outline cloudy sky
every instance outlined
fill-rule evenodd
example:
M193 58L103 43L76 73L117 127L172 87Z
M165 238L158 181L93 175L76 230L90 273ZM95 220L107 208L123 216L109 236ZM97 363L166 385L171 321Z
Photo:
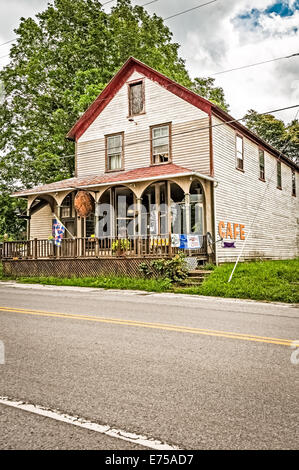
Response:
M211 75L218 72L299 52L299 0L218 0L208 5L165 21L174 34L174 40L181 45L180 54L186 61L186 65L192 77ZM299 103L299 56L289 59L285 59L250 68L214 76L217 84L223 87L233 115L239 118L251 108L262 112ZM13 30L18 24L20 16L33 16L46 7L48 0L0 0L0 44L14 38ZM146 7L150 13L154 12L164 18L209 1L210 0L157 0ZM0 47L0 67L8 63L9 57L4 57L9 51L10 43ZM287 121L293 119L296 110L277 113L276 116ZM150 0L133 0L134 4L144 4ZM107 11L117 2L115 1L105 7Z

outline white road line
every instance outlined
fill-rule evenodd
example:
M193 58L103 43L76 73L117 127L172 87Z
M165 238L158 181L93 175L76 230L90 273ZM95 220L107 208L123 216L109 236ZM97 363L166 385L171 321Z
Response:
M151 439L145 436L139 435L121 430L112 428L108 425L102 425L80 418L65 414L56 410L51 410L38 405L29 404L19 401L15 401L11 400L7 397L0 397L0 404L8 406L32 413L79 427L83 428L102 434L104 434L110 437L120 439L126 441L148 448L156 450L179 450L178 447L168 445L158 440Z

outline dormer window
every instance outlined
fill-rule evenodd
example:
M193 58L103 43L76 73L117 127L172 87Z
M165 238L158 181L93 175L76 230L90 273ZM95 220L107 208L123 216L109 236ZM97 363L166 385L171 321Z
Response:
M164 125L155 126L151 127L151 163L155 165L155 164L159 164L168 163L171 161L171 124L162 124Z
M137 115L142 114L145 112L145 99L144 86L144 82L145 81L141 80L140 81L136 81L131 83L130 82L128 86L129 98L129 116L133 116Z

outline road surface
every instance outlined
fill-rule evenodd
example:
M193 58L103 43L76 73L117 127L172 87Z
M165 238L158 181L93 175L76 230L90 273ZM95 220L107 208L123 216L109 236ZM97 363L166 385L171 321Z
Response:
M168 294L155 294L44 286L22 286L11 283L0 283L0 338L5 348L5 363L0 366L0 396L9 402L0 404L0 449L144 449L139 440L130 441L73 425L56 419L9 406L11 402L25 403L57 412L59 417L62 413L113 429L143 437L182 449L298 449L298 381L299 365L291 363L292 341L299 339L299 309L294 306Z

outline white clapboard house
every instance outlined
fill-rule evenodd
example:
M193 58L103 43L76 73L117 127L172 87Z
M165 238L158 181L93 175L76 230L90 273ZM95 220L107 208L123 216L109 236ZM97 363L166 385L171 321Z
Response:
M130 58L68 133L67 138L75 142L75 173L73 178L44 185L18 192L13 196L28 198L28 243L6 245L4 256L18 259L61 258L109 258L121 256L145 258L149 256L173 256L181 247L190 256L222 262L235 260L246 242L241 259L272 259L295 258L299 253L298 166L217 106L135 59ZM89 212L84 215L76 209L76 196L87 193L91 204ZM54 220L66 227L60 246L55 245ZM114 208L105 223L108 205ZM125 200L125 208L119 203Z

